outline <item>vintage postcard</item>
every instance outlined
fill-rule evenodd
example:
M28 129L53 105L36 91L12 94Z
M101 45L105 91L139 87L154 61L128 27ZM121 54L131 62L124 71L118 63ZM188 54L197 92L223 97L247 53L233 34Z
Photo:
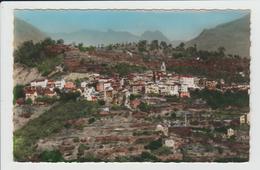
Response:
M207 10L199 11L193 10L151 11L127 10L15 10L14 17L14 117L14 161L53 162L66 161L87 162L187 162L244 162L249 160L249 144L250 110L249 106L250 60L250 10Z
M250 70L252 62L252 54L250 50L252 43L252 12L251 8L203 9L163 9L121 8L115 9L103 8L69 9L13 8L12 13L12 62L12 101L12 143L11 157L15 163L25 163L87 163L91 162L128 163L154 162L158 163L195 162L236 163L247 162L251 159L250 149L252 110L250 106L252 70Z

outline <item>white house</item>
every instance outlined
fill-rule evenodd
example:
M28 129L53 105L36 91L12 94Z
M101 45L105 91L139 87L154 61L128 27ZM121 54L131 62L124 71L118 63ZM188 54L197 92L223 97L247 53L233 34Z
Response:
M160 132L164 132L162 133L166 136L168 136L168 127L163 127L162 125L158 124L156 127L155 131Z
M229 138L235 135L235 131L231 128L230 128L228 129L227 130L227 137Z
M241 117L240 115L240 124L245 124L246 122L246 115L242 115Z
M188 85L184 84L183 83L180 87L180 92L188 92Z
M125 82L124 78L123 77L120 81L120 87L124 86Z
M145 93L150 93L159 94L159 88L157 84L147 84L149 85L145 85Z
M249 124L250 122L249 118L250 120L249 113L247 113L241 116L240 117L240 124Z
M133 57L133 53L129 51L126 51L127 54L131 57Z
M26 90L25 93L26 100L29 99L33 100L32 101L33 103L38 96L38 94L36 90L28 89L30 90Z
M63 89L65 85L65 83L66 83L64 79L60 80L58 80L54 82L56 88Z
M173 88L172 92L171 90L171 95L174 95L179 96L179 86L178 85L174 85Z
M180 91L179 92L179 96L182 97L190 97L190 94L188 90L188 85L186 84L181 84Z
M89 88L85 87L87 88L84 88L84 90L82 94L82 97L83 95L85 99L86 97L87 101L93 101L93 99L95 96L96 92L94 87Z
M127 108L131 108L130 105L130 92L126 89L125 91L124 89L125 97L124 106L129 107Z
M180 76L180 79L179 80L181 85L187 85L188 88L195 88L196 87L195 84L194 77L190 76Z
M81 86L82 88L86 88L86 87L88 83L84 81L85 82L81 82Z
M175 150L175 141L172 139L166 139L165 142L165 146L168 147L169 147Z
M46 88L48 83L48 80L46 79L42 80L37 80L33 81L30 83L31 87L39 87Z

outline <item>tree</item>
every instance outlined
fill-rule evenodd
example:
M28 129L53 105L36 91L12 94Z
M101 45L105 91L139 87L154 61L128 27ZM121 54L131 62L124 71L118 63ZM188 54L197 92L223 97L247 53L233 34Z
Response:
M38 46L35 46L33 42L34 41L25 41L21 46L20 45L16 51L15 49L14 56L14 62L16 63L20 63L30 67L34 67L36 65L37 61L37 56L39 55Z
M59 39L58 41L57 39L57 44L64 44L64 40L63 39Z
M81 80L77 78L75 81L76 86L79 87L80 87L81 83Z
M89 119L88 118L88 123L91 124L95 122L97 120L93 117Z
M162 145L162 140L160 137L158 140L152 141L147 145L146 144L145 149L155 150L160 148L161 146L162 148L163 143Z
M159 40L153 40L150 45L150 49L153 50L155 50L159 48L158 41Z
M28 98L25 102L25 104L30 105L33 103L31 98Z
M76 100L80 95L80 92L76 91L78 92L70 92L66 93L66 92L61 93L61 100L66 101L72 100Z
M107 47L107 50L112 50L113 49L113 45L111 44L110 43Z
M105 101L103 100L98 100L98 104L102 106L105 105Z
M176 48L177 50L184 51L185 49L185 47L184 49L185 45L182 41Z
M220 57L225 57L225 49L222 45L221 47L219 47L217 51Z
M172 112L170 116L171 116L172 119L176 119L176 113L174 112Z
M146 112L150 112L151 108L151 106L144 102L140 102L142 103L138 106L141 111Z
M168 47L167 43L165 41L161 41L160 43L160 47L164 50L166 50Z
M195 43L194 46L188 47L186 50L186 51L190 57L197 57L197 47Z
M18 84L14 87L13 92L13 102L15 103L17 99L22 98L26 97L25 96L24 92L23 91L24 85L20 85Z
M142 40L138 42L138 49L140 52L144 52L146 49L147 41L146 40Z
M134 100L138 98L141 98L141 95L139 94L130 94L130 95L129 99L132 100Z
M59 162L64 161L64 158L63 158L61 153L59 152L61 151L55 150L51 151L45 151L40 154L40 156L39 156L41 161L48 162Z
M41 44L45 47L45 46L54 45L56 44L56 41L51 39L52 38L47 37L49 38L44 39Z

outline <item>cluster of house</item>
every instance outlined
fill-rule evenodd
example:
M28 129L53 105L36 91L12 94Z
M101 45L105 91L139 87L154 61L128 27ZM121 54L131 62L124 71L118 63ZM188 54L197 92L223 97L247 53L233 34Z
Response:
M190 97L190 90L201 89L206 87L210 89L214 87L218 83L215 81L210 81L196 77L192 76L176 75L178 74L167 73L165 64L163 61L160 71L148 71L144 73L132 73L123 78L121 78L117 75L109 77L104 77L98 74L90 74L87 80L82 81L76 85L74 81L56 80L51 80L45 79L32 81L29 86L24 89L26 99L30 98L34 102L37 97L41 96L45 96L52 97L57 95L55 88L57 88L65 92L74 92L78 91L86 100L91 101L95 101L98 99L103 100L108 103L119 104L123 104L128 107L130 107L130 94L150 94L170 96L185 97Z

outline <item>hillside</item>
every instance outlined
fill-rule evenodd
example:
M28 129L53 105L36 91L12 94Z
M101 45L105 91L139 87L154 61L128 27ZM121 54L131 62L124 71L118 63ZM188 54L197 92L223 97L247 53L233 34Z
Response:
M250 17L251 16L247 15L243 17L234 21L229 22L224 24L222 24L212 29L207 29L203 30L199 36L191 40L186 43L186 47L191 46L195 44L197 44L198 49L207 50L214 51L212 50L217 50L217 48L221 46L225 47L227 55L228 54L237 54L241 56L241 57L245 57L249 58L250 57L249 53L250 47Z
M18 18L14 18L14 47L16 47L20 44L25 41L32 40L36 42L44 39L44 38L48 36L46 35L38 29L30 24Z
M142 40L146 40L150 41L155 40L164 41L168 43L169 41L169 39L159 31L158 30L156 31L146 31L141 35L140 39Z
M79 31L68 33L51 33L48 35L54 39L58 39L63 38L66 43L70 43L74 42L78 43L81 42L85 44L86 45L98 45L102 44L107 45L113 43L138 42L136 41L143 40L149 40L147 41L156 40L169 42L169 40L159 31L146 31L140 36L135 35L129 32L123 31L115 31L110 29L106 31L101 31L84 29Z

